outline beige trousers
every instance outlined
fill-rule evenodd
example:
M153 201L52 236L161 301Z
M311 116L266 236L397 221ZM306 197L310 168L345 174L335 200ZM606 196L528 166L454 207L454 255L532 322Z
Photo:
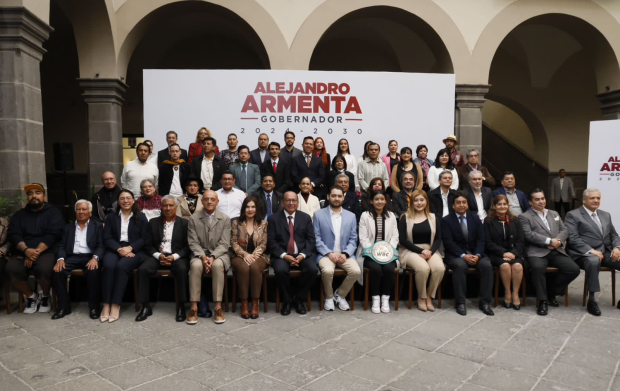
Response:
M202 260L198 258L193 258L190 263L189 281L190 293L190 302L200 302L201 296L202 277L205 275ZM226 276L226 272L223 259L217 258L212 264L210 273L212 277L212 290L213 300L216 302L222 302L224 284Z
M445 266L441 257L438 252L435 252L429 260L425 260L418 254L408 251L401 258L401 264L403 268L413 269L415 273L415 280L419 298L427 299L427 293L433 298L435 297L436 291L443 277L445 270ZM415 244L419 247L426 250L430 250L430 245L426 244ZM428 282L429 278L430 273L430 282Z
M359 277L361 273L359 266L356 260L352 258L348 258L344 263L336 264L327 257L323 257L319 261L318 265L321 272L321 276L327 300L328 299L332 299L334 293L332 285L334 272L337 267L346 271L347 275L338 289L338 293L340 297L346 297L355 282Z

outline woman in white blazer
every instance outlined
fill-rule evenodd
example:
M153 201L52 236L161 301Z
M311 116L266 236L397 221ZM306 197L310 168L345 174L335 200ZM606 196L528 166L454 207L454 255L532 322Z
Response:
M389 302L390 295L394 288L395 270L400 265L397 259L383 265L376 262L371 258L362 255L363 249L370 247L378 241L387 241L396 249L399 242L399 236L396 216L387 206L387 193L383 190L370 192L369 198L373 208L365 212L361 216L359 224L359 244L356 258L361 267L368 268L370 272L369 279L369 287L372 298L371 312L376 313L382 312L386 313L390 311ZM364 281L359 281L361 285Z
M429 169L428 176L428 181L430 190L434 190L435 188L439 187L439 174L444 171L450 171L452 174L452 182L451 189L458 190L459 186L459 177L456 169L451 159L450 154L446 148L439 150L438 154L433 166Z
M300 183L300 192L298 193L298 197L299 205L298 210L308 214L312 219L315 212L321 208L319 198L310 193L312 186L311 180L307 177L304 177Z

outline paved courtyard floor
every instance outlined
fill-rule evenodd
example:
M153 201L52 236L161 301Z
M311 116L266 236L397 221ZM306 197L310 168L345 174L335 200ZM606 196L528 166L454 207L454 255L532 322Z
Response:
M533 297L522 310L497 308L495 317L484 316L477 308L477 301L469 303L467 317L457 315L450 300L444 300L444 308L433 313L407 309L405 301L401 301L400 310L378 315L362 310L358 302L353 312L319 312L315 301L308 315L279 316L273 304L258 320L244 320L229 311L224 325L216 325L209 319L200 319L196 327L174 322L174 303L161 303L154 306L154 315L144 322L136 324L133 306L127 302L118 322L105 325L87 318L87 303L79 303L71 316L53 322L47 314L0 314L0 390L14 391L36 389L71 391L144 390L264 390L268 391L291 390L325 391L338 390L466 390L620 390L620 379L616 378L620 356L620 311L611 306L609 273L602 273L603 291L600 301L603 317L592 317L581 305L583 275L570 286L570 308L551 308L548 317L536 316Z

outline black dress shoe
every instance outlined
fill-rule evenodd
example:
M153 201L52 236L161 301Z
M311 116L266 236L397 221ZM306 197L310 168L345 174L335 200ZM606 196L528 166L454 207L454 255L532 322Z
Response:
M301 300L295 299L293 301L293 306L295 309L296 313L302 315L306 314L306 309L304 304Z
M486 315L490 316L494 316L494 313L492 309L489 304L484 304L479 306L480 310Z
M551 299L553 300L549 300L547 304L550 306L557 307L559 307L559 304L557 300L555 299Z
M150 307L150 306L143 305L141 310L137 316L135 320L138 322L146 320L148 317L152 315L152 310Z
M69 310L65 310L61 309L54 313L54 314L51 319L55 320L59 319L64 318L64 316L68 315L72 312Z
M97 309L90 309L89 314L90 319L98 319L100 316L100 311Z
M538 315L544 316L548 314L548 305L547 301L543 300L541 300L538 307L537 312Z
M280 313L284 316L288 316L291 312L292 307L292 303L288 302L284 302L286 303L283 303Z
M177 309L176 319L175 317L176 322L182 322L186 320L186 311L184 306L182 305L180 305L178 311Z
M587 307L587 311L591 314L595 316L599 316L601 315L601 311L596 301L588 301Z
M458 314L463 316L467 315L467 312L465 304L457 304L456 311Z

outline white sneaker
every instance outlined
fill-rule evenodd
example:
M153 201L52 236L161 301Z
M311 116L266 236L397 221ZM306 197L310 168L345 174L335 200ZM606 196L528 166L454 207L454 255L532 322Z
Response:
M51 303L51 297L49 296L41 296L41 302L40 306L38 310L39 313L47 313L51 311L51 306L50 301Z
M390 296L384 295L382 296L381 297L381 312L385 313L389 313L390 312L389 297Z
M40 304L41 298L39 294L35 292L35 297L33 298L27 298L27 303L26 307L23 312L25 314L31 314L36 312Z
M325 301L324 306L324 310L327 311L333 311L334 309L334 299L332 298L326 298Z
M373 313L377 313L377 314L381 312L380 307L380 296L372 296L372 305L371 310Z
M343 311L349 311L350 309L350 307L346 299L347 298L340 297L336 291L334 294L334 300L337 304L339 309Z

